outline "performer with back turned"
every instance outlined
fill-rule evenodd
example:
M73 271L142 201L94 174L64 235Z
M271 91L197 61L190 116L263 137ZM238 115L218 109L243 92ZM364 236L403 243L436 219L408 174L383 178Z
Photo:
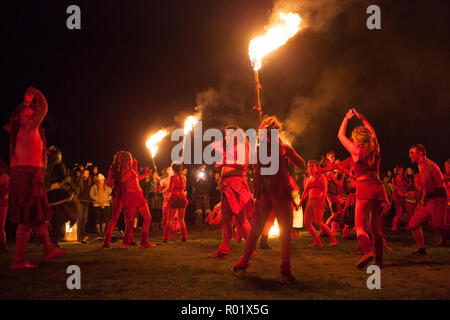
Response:
M281 263L280 268L281 276L280 281L283 283L293 283L295 279L292 274L290 261L291 259L292 240L291 233L293 225L293 216L294 202L292 198L292 191L298 188L289 170L289 163L292 163L300 169L305 169L305 162L295 151L291 146L278 139L279 149L278 159L279 163L278 171L272 175L262 175L261 170L264 165L258 160L255 170L255 197L256 201L252 215L251 230L249 235L246 241L243 255L231 270L237 275L243 275L248 267L250 259L255 249L257 240L260 235L271 212L274 212L280 228L281 252ZM260 137L259 148L263 143L267 145L268 153L271 153L271 130L281 130L281 124L275 116L263 118L260 129L267 129L267 136Z
M383 213L387 212L388 204L387 195L379 176L380 154L380 149L374 129L365 118L354 109L350 109L347 113L341 124L338 135L339 139L343 145L349 152L353 160L353 169L356 180L356 189L355 224L359 248L363 251L363 256L356 265L358 269L364 269L374 258L372 244L375 248L375 259L376 263L379 267L383 267L383 249L384 243L382 233L382 223ZM346 138L346 130L348 121L355 115L363 122L363 126L359 126L354 129L352 133L352 139Z

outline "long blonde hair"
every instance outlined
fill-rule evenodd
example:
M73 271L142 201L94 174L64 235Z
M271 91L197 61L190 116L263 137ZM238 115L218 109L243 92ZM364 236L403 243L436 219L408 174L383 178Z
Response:
M352 138L354 142L360 146L364 146L366 150L364 156L364 158L368 160L368 162L369 166L373 166L375 162L375 156L377 152L375 145L375 143L372 137L372 134L369 129L364 126L356 126L352 132Z

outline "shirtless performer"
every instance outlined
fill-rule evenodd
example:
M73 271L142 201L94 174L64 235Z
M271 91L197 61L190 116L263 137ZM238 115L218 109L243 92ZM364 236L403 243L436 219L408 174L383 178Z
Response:
M419 179L424 195L417 208L410 220L407 229L411 231L418 247L418 249L411 254L415 257L422 257L427 255L425 248L423 234L420 226L425 223L428 219L431 219L433 230L440 235L440 242L435 245L440 246L445 245L445 241L450 235L450 226L445 224L445 218L447 207L447 193L445 187L443 174L437 165L432 161L427 158L425 146L418 144L409 149L409 157L413 163L417 163L419 170Z

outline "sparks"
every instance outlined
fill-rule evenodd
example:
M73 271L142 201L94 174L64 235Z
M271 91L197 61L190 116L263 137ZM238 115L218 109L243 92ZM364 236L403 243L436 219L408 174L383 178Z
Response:
M287 14L282 12L279 17L280 21L274 25L262 36L257 37L250 41L249 48L249 55L254 70L256 71L260 69L262 64L262 58L268 54L268 53L277 49L283 45L299 31L301 19L298 14L288 13Z
M152 135L146 142L146 147L150 150L152 157L155 157L156 154L158 149L158 145L157 145L164 137L168 135L168 134L167 130L159 130L156 134Z

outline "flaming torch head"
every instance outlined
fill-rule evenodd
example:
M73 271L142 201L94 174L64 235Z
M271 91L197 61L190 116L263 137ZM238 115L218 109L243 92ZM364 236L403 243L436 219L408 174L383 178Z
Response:
M260 69L262 62L262 58L268 54L268 53L277 49L283 45L300 30L301 17L297 14L280 12L279 21L274 25L262 36L257 37L250 41L249 48L249 54L252 66L255 71Z
M146 142L146 147L150 150L152 158L153 157L155 156L158 149L158 148L157 144L168 134L167 130L159 130L156 134L152 135Z
M189 116L186 120L184 124L184 133L185 135L189 133L197 123L198 122L197 118L193 116Z

